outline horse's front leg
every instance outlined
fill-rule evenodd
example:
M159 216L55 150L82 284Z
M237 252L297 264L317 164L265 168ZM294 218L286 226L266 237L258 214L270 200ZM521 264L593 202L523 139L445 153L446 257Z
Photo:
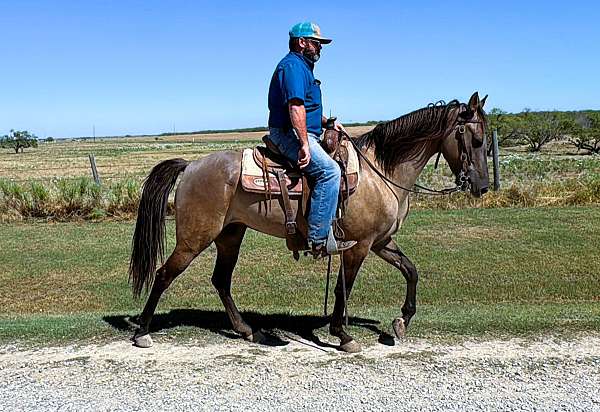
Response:
M372 249L381 258L401 271L406 280L407 284L405 301L402 307L402 317L394 319L392 325L395 333L398 338L403 337L411 319L416 314L416 292L418 280L418 273L414 265L402 252L398 247L394 240L390 238L389 241L382 246Z
M340 349L345 352L354 353L361 351L361 346L349 335L345 332L343 327L344 313L344 301L349 299L350 293L356 277L363 262L369 251L369 245L359 243L343 253L345 285L346 287L346 298L344 299L341 267L338 277L335 289L335 304L330 323L330 334L340 338Z

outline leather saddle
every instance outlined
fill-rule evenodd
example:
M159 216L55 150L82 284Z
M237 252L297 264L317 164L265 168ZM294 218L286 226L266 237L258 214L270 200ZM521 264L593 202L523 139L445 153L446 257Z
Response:
M311 183L298 167L286 158L266 134L262 139L265 146L259 146L244 151L242 163L242 187L245 191L264 194L268 202L274 197L281 197L283 207L285 215L286 241L288 248L294 252L294 257L298 258L298 250L305 250L309 248L306 240L307 232L306 214L308 215ZM340 197L338 201L338 209L345 210L345 204L349 196L355 191L359 181L358 159L353 147L347 140L341 141L339 132L333 129L333 121L331 127L326 129L321 145L324 149L340 166L342 177L340 185ZM295 211L291 203L290 198L298 199L298 207Z

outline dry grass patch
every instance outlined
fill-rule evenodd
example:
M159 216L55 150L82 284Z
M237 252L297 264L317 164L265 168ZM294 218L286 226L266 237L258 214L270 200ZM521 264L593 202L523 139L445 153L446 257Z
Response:
M106 304L98 299L91 290L96 281L83 272L72 272L59 271L43 273L43 275L37 274L10 279L10 288L4 288L0 297L0 306L4 313L20 314L43 313L49 314L74 313L90 310L94 311L107 310Z
M89 141L61 141L40 144L37 149L29 149L17 155L7 150L0 150L0 174L2 178L18 181L35 180L48 180L58 178L73 178L91 175L88 154L95 154L97 166L102 179L107 180L119 179L125 175L142 177L148 174L151 168L162 160L177 157L182 157L188 160L194 160L218 150L240 150L245 147L251 147L260 141L265 132L249 132L247 133L225 133L182 135L159 137L154 136L127 138L99 139L95 142ZM350 134L357 135L363 133L373 127L355 127L349 129Z
M499 226L489 227L468 225L457 223L443 228L420 229L416 231L416 236L419 241L441 243L449 245L455 245L462 244L476 240L506 240L518 238L521 234L520 230L514 228L510 228Z

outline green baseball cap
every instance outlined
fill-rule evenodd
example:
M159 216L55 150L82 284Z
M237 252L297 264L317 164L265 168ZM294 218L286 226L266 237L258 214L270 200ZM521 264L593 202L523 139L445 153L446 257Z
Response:
M321 36L321 32L320 28L316 23L308 22L302 22L296 24L290 29L289 34L290 38L297 38L299 37L310 38L318 40L320 43L327 44L332 42L332 40Z

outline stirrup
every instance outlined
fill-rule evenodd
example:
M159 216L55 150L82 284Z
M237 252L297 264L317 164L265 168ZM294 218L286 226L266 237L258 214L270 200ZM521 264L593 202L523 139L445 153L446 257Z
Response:
M339 254L345 250L349 249L354 246L358 242L354 241L341 241L336 240L332 228L331 228L328 234L328 237L325 246L326 252L328 255L332 255Z
M329 232L328 237L325 243L316 247L313 245L309 251L305 251L305 256L312 254L314 259L322 258L327 256L340 254L344 251L349 249L355 245L356 245L357 241L352 240L346 241L340 240L336 240L332 228Z

